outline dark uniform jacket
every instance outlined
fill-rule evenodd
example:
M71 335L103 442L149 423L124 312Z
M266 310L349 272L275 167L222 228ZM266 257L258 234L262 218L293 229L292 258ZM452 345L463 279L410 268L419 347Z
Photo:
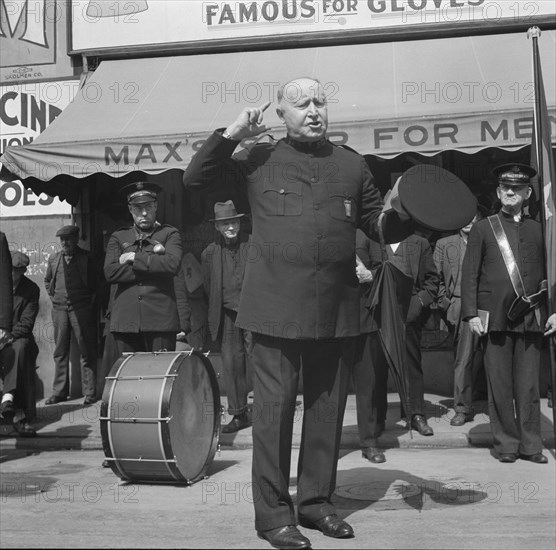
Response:
M489 311L489 322L488 331L542 332L546 319L546 301L540 309L542 325L538 324L533 311L528 312L521 320L510 322L507 318L507 313L516 295L495 237L488 219L483 219L474 224L469 236L467 248L462 268L462 320L477 316L477 308ZM500 210L499 216L523 280L525 290L528 295L536 292L539 284L544 277L543 242L540 223L524 216L519 223Z
M77 246L73 256L76 259L80 276L90 294L90 300L88 305L95 300L99 273L95 261L87 251ZM49 296L53 299L55 294L58 269L63 258L63 253L60 251L49 257L47 264L47 269L44 280L46 290ZM69 299L71 304L71 295ZM66 304L60 304L65 307Z
M141 332L178 332L182 329L178 314L174 284L174 277L179 272L182 256L182 239L177 229L169 225L161 225L157 223L153 233L139 243L134 227L119 229L112 234L108 242L104 266L105 277L108 283L117 285L113 298L110 316L110 332L136 333ZM119 257L126 252L135 252L135 259L133 263L119 264ZM165 253L160 255L153 252L153 247L159 243L165 247ZM187 327L182 328L188 333Z
M184 185L225 185L229 190L246 194L250 206L253 232L249 243L246 270L236 324L240 327L255 332L286 339L318 339L355 336L359 334L359 285L355 270L355 235L357 226L376 236L382 201L366 162L361 156L323 140L317 143L301 144L288 138L272 143L261 143L230 158L238 143L224 138L216 131L193 158L184 175ZM394 212L384 217L384 232L387 239L398 241L411 232L410 224L402 223Z
M209 330L214 341L217 341L222 318L223 293L222 286L223 271L222 244L219 242L213 242L203 251L201 256L205 291L209 298L208 315ZM238 251L239 259L239 268L243 279L245 272L247 253L247 242L240 242Z

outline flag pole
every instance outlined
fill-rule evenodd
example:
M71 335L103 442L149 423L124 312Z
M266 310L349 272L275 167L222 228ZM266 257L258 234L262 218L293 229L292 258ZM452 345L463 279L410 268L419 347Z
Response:
M550 253L546 250L548 207L545 185L545 171L543 149L543 130L542 121L544 104L541 99L544 95L538 40L541 35L540 27L534 26L528 29L527 36L532 39L533 61L534 107L534 144L536 151L537 174L541 208L541 214L540 218L542 231L544 263L548 278L550 274L548 264L551 254L555 254L556 250ZM554 407L554 391L556 387L556 335L548 336L551 387L553 404L552 412L553 432L556 437L556 407ZM549 315L556 312L554 290L553 285L555 281L548 280L548 301ZM548 130L548 154L552 154L551 147L550 122L547 118ZM551 180L552 190L552 200L555 200L554 191L555 182Z

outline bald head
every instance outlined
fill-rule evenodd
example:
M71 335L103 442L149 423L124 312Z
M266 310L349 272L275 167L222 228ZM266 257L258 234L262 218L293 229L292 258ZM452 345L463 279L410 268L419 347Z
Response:
M279 105L276 111L280 119L286 126L288 135L296 140L306 142L317 141L325 136L328 124L327 101L323 86L318 80L307 77L301 77L290 81L283 85L278 91L277 97Z

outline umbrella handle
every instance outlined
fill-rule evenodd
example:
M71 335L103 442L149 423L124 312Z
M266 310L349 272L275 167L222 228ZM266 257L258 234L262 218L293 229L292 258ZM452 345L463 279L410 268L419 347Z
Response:
M384 212L381 212L378 219L378 232L380 241L382 256L382 261L384 262L388 260L388 256L384 237L383 228L383 221L385 214Z

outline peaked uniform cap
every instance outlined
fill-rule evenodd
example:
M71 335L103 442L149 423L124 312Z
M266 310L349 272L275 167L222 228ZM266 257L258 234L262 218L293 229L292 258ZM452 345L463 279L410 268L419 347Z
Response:
M244 216L244 214L238 214L233 201L229 200L225 202L219 202L215 203L214 208L215 218L208 221L218 221L239 218Z
M508 163L495 167L492 171L493 174L498 183L503 183L506 185L512 185L517 186L530 184L530 180L537 174L537 171L529 165L517 163Z
M128 203L135 203L133 204L148 202L156 200L158 195L163 189L158 185L150 182L136 182L134 183L128 184L122 187L121 191L127 198Z

